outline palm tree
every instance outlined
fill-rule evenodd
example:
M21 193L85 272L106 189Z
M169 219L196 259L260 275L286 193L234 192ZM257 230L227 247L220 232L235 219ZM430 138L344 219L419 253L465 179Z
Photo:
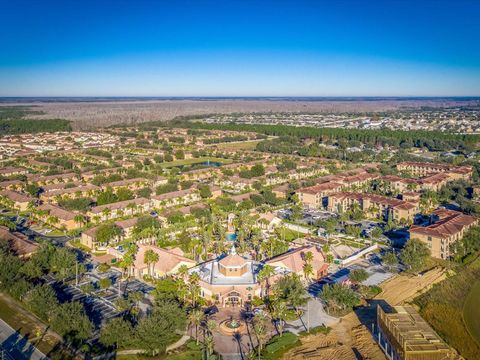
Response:
M84 224L85 220L84 216L80 214L76 214L78 215L75 215L74 219L75 223L78 223L76 224L80 225L80 227Z
M107 219L108 219L110 214L111 214L111 210L108 208L104 208L102 211L103 216Z
M192 301L192 306L195 307L196 305L196 300L200 293L200 288L198 284L200 279L200 277L198 273L194 272L195 273L190 274L188 283L189 293L190 296Z
M286 303L283 301L277 301L273 303L272 308L271 314L273 319L277 320L278 324L278 328L279 334L281 337L283 334L284 322L287 318L288 314L288 309Z
M151 276L151 264L155 262L155 254L157 258L156 261L158 261L158 254L156 254L153 250L149 249L150 250L146 250L144 256L144 262L147 266L148 271L148 275Z
M179 276L180 276L184 279L185 279L187 274L188 274L188 266L184 264L179 267L177 272Z
M253 322L253 326L254 332L257 338L258 345L257 347L258 355L258 359L261 359L261 355L263 348L264 345L268 337L268 331L266 325L266 319L265 315L261 314L259 314L254 316Z
M309 263L305 263L303 266L303 273L305 278L309 283L310 281L310 279L314 274L313 266Z
M199 309L194 309L190 314L189 318L191 323L195 326L195 332L196 342L197 346L199 344L198 327L204 320L205 319L205 315L203 311Z
M214 343L213 332L216 328L217 326L216 322L212 320L208 320L205 324L204 333L204 339L205 343L204 344L206 352L206 359L210 359L210 358L213 353L214 347Z
M314 256L313 258L313 253L310 251L308 251L308 252L304 254L303 260L304 260L303 272L305 277L307 281L310 281L310 276L314 274L312 263Z
M273 266L267 264L260 270L257 276L257 280L263 285L263 281L264 283L265 281L266 289L265 295L268 295L269 289L269 278L273 276L275 274L275 270ZM263 287L262 285L261 293L263 294Z

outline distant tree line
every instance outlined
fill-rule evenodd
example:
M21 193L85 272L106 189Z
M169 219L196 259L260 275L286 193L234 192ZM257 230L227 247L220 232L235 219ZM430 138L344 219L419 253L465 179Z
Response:
M39 120L31 119L0 119L0 134L16 134L33 133L48 132L67 131L71 131L72 129L70 121L62 119L43 119Z
M216 130L242 131L248 131L255 132L271 136L291 137L316 140L322 143L335 143L340 141L353 142L375 146L375 145L403 147L425 147L431 150L449 150L453 148L458 149L471 150L480 139L478 135L455 134L438 131L426 131L422 130L410 131L405 131L385 129L380 129L376 130L370 129L321 128L311 127L299 127L283 125L241 124L236 123L214 124L181 120L176 119L168 123L170 126L186 128ZM164 122L158 122L157 126L165 126ZM157 123L148 123L152 125Z

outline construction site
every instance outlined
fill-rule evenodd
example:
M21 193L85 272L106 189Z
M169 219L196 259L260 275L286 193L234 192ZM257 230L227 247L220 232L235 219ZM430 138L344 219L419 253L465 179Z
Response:
M408 305L400 306L396 306L386 311L379 304L377 307L377 325L374 334L380 346L389 360L444 360L453 359L453 354L449 347L425 321L412 306Z

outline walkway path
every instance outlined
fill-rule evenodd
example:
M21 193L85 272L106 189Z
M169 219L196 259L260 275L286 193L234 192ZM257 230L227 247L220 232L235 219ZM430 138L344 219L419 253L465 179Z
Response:
M15 360L25 360L29 359L34 360L44 360L48 359L47 357L30 343L27 338L23 336L17 332L10 326L4 321L0 319L0 344L2 349Z

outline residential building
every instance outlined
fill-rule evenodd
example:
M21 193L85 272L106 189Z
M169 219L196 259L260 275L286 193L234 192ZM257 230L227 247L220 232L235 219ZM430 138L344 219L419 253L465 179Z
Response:
M461 179L468 180L473 174L473 168L470 166L456 166L449 164L442 163L410 162L403 162L396 165L397 169L401 171L405 171L415 176L425 176L429 174L436 173L451 173L453 177L457 179Z
M196 201L200 201L201 198L197 190L192 188L193 189L180 190L159 195L153 196L152 198L153 206L156 208L169 207L179 205L187 205L192 203Z
M49 217L55 218L58 222L51 224L55 227L64 228L68 230L76 229L82 226L82 223L74 220L77 214L71 211L66 210L54 205L50 204L43 204L36 209L46 212L45 216L41 216L42 220L48 222Z
M447 259L452 255L450 245L457 241L462 239L467 230L478 223L478 218L468 215L466 215L461 212L441 208L433 211L431 218L431 224L427 226L422 226L414 225L409 228L410 238L419 239L427 245L431 251L431 256L436 258Z
M302 188L296 191L300 202L304 206L310 208L322 208L327 204L327 200L328 196L337 192L341 191L343 185L338 182L328 182L308 187Z
M130 200L127 200L103 205L94 207L86 214L92 219L98 216L100 221L104 221L110 219L114 219L118 217L125 216L131 216L137 214L144 213L152 209L152 205L151 200L141 197Z
M413 203L402 200L387 197L373 194L365 193L341 192L329 196L327 210L339 213L348 211L357 206L359 210L368 216L375 217L386 220L391 215L392 220L400 222L404 221L412 224L415 215L418 211L418 204Z
M0 241L2 240L8 242L10 248L14 253L16 255L21 258L27 258L34 254L38 249L39 245L36 243L30 240L24 235L20 233L16 232L10 232L8 228L4 226L0 226Z
M35 198L33 198L28 195L14 191L10 190L2 190L4 191L0 191L0 196L8 200L6 201L10 201L13 206L16 210L23 211L27 210L30 202L35 201Z

